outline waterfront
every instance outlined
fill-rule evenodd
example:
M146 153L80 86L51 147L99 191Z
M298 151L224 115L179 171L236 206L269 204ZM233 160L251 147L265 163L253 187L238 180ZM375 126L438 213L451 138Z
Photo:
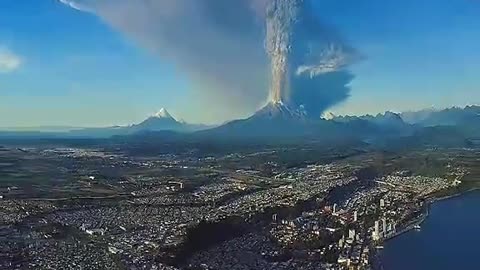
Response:
M480 215L477 214L480 203L480 191L473 191L465 194L436 202L431 207L429 216L422 225L422 229L419 231L413 230L406 233L385 243L385 248L380 255L385 270L402 270L406 269L417 270L434 269L438 270L449 269L476 269L478 264L477 258L478 254L478 244L480 241L480 235L478 231L480 227Z

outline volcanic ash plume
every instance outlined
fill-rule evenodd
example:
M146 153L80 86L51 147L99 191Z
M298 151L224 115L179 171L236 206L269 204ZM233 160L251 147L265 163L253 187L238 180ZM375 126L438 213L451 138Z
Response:
M259 107L267 99L269 78L269 63L264 46L264 17L267 0L59 0L65 4L81 11L94 14L111 27L121 33L136 45L145 49L168 67L174 70L181 88L187 89L180 101L185 103L181 109L188 115L181 115L192 121L201 121L218 122L246 116ZM161 89L161 91L175 91L175 89Z
M76 9L96 14L111 25L172 64L190 78L193 87L201 90L201 94L194 99L201 108L209 107L208 113L230 117L235 117L252 111L268 98L269 102L284 103L293 108L303 107L311 117L319 117L324 110L346 99L350 90L348 86L353 76L345 69L355 57L356 52L342 41L334 31L320 23L311 4L312 0L112 0L58 0Z
M292 36L294 29L295 21L298 17L301 6L301 1L295 0L275 0L270 2L267 7L266 28L266 49L271 61L271 74L270 97L270 101L275 103L284 101L288 99L290 92L290 64Z
M266 21L266 44L267 52L270 58L271 72L270 102L282 102L294 107L301 106L311 117L318 117L326 109L347 98L350 90L348 85L353 77L345 68L357 57L357 53L352 48L345 45L332 30L325 28L311 12L312 8L308 0L272 0L267 4Z

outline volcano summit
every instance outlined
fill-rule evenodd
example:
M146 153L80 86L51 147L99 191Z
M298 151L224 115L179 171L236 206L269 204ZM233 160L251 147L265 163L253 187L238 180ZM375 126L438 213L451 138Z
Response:
M322 26L311 12L311 2L304 0L268 0L265 10L266 35L265 40L266 52L270 60L270 79L269 98L267 104L248 119L233 121L221 127L214 129L216 133L238 135L282 136L319 134L323 128L330 127L330 132L335 124L329 123L320 119L321 115L325 110L348 97L349 89L348 85L353 77L345 68L356 59L356 51L342 42L336 34Z

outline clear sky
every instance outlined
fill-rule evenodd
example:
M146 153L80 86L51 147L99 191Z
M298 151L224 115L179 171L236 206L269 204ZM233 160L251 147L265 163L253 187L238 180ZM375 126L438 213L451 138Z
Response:
M194 99L192 81L173 65L147 50L92 14L75 10L54 0L0 0L0 127L55 125L84 126L100 126L138 122L163 107L167 108L172 114L191 122L216 122L226 120L228 114L213 114L209 108L199 108ZM355 47L365 56L364 60L351 68L356 77L352 84L351 97L345 102L333 108L334 112L345 114L375 113L387 110L399 111L435 107L461 106L480 102L480 1L472 0L322 0L316 2L315 11L324 22L333 26Z

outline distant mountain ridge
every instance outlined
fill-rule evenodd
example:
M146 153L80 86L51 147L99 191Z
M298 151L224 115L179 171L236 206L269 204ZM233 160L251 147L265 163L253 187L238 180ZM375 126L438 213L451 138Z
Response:
M308 118L306 114L300 109L293 108L283 103L279 102L274 103L272 102L266 105L251 116L245 119L235 120L215 128L198 132L198 134L206 136L215 136L242 137L246 138L255 137L280 137L303 136L315 133L313 129L317 128L312 124L314 123L324 122L319 119L312 120Z
M471 106L467 106L463 108L458 107L454 107L441 110L424 110L416 112L406 112L401 114L401 117L406 121L415 124L428 127L439 126L471 125L472 123L480 124L480 106L473 105Z
M213 129L197 132L203 136L216 137L245 138L263 137L266 138L289 138L287 137L308 138L318 140L333 140L337 139L341 140L360 139L372 140L378 137L406 135L413 133L413 129L410 124L405 123L399 115L389 112L375 116L367 116L359 117L355 116L339 117L332 116L330 119L309 117L305 112L302 107L295 108L281 102L272 102L263 107L250 117L243 119L233 121Z
M356 122L358 125L361 121L365 125L369 125L376 129L384 131L397 132L403 133L406 132L410 132L412 129L412 125L406 122L402 119L401 115L393 112L387 111L386 113L374 115L354 116L334 116L330 115L330 120L343 123L352 123Z
M426 145L452 147L468 147L472 145L477 145L480 140L480 106L467 106L463 108L456 107L439 110L428 109L415 112L394 113L388 112L374 116L370 115L360 116L350 116L340 117L329 115L333 121L348 123L351 126L356 125L358 131L362 125L367 130L374 130L379 127L383 132L387 128L387 134L394 135L389 138L396 138L399 147L405 147L415 145ZM379 133L378 130L373 133Z
M109 137L117 135L130 135L141 132L171 131L185 133L192 132L208 128L209 126L198 124L191 124L177 121L164 107L157 112L140 123L128 126L120 126L101 128L90 128L70 131L69 134L75 136Z
M289 140L293 138L297 140L357 140L371 143L399 138L403 138L410 143L417 142L426 143L430 141L456 143L480 138L480 106L468 106L464 108L453 108L442 110L425 110L417 112L398 113L386 112L382 114L358 116L336 116L332 114L327 114L322 118L313 118L306 114L302 107L292 107L281 102L272 102L267 104L250 117L243 119L231 121L216 127L189 124L175 119L167 110L163 109L138 124L127 126L117 126L102 128L85 128L63 132L13 131L0 133L1 138L21 137L76 138L108 138L114 136L125 136L140 135L135 138L141 138L141 134L146 134L148 140L165 138L166 135L169 140L179 140L186 139L194 141L198 139L214 141L220 139L226 142L233 140L252 140L260 138L268 141L277 138Z
M475 123L480 123L480 106L473 105L462 108L460 107L454 107L441 110L430 109L426 109L418 111L413 111L398 113L388 111L384 113L380 113L376 115L348 116L337 116L331 113L327 113L324 117L326 119L339 122L349 122L362 120L370 122L381 126L400 127L407 125L414 125L424 127L447 126L454 126L471 125Z
M171 131L178 132L187 133L209 128L207 125L195 124L190 124L176 120L164 107L156 113L139 123L127 126L117 126L103 127L87 128L69 127L53 129L48 127L28 128L21 128L15 129L11 128L2 130L0 128L0 137L13 137L17 136L34 137L79 137L106 138L119 135L124 136L130 135L141 132Z
M133 125L129 128L132 132L136 132L145 130L152 131L162 131L166 130L177 131L181 131L188 130L188 124L179 122L175 118L170 115L166 109L162 108L161 110L152 116L149 117L145 120L137 125Z

